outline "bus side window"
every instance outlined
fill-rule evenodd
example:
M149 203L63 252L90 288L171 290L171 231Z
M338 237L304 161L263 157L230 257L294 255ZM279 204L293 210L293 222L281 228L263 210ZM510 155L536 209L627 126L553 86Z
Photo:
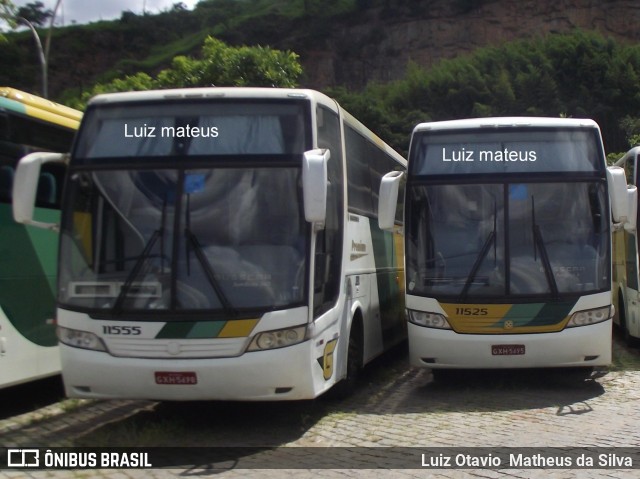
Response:
M56 179L52 173L42 172L40 176L37 189L36 201L38 205L45 207L51 207L55 204L57 191Z
M12 189L15 172L11 166L4 165L0 167L0 202L7 203L11 203L12 193Z
M323 121L318 123L318 148L328 148L332 154L328 163L327 210L325 228L318 233L316 241L316 269L313 288L314 294L314 316L318 317L332 307L338 299L342 258L342 233L343 229L342 220L343 199L341 194L343 181L340 124L337 114L323 107L318 107L319 115Z

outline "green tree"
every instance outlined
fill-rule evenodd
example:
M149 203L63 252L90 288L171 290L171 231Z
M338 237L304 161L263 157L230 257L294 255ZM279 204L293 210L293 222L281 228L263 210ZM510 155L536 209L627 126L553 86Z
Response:
M231 47L219 40L212 37L206 37L200 59L181 55L174 57L169 68L162 70L154 77L142 72L116 79L106 83L98 83L88 90L83 92L79 98L70 102L70 106L81 110L91 97L97 94L110 92L157 89L212 86L294 87L302 72L297 55L289 51L282 51L260 46L251 47L247 46Z
M409 65L404 79L384 85L369 86L361 93L362 101L351 101L353 114L359 117L368 103L374 105L382 114L372 117L372 122L367 125L375 131L384 132L389 126L406 124L406 117L417 120L405 131L410 131L417 122L487 116L562 116L591 118L598 122L602 131L607 151L621 151L626 149L629 141L638 142L640 129L632 120L619 121L626 116L636 119L640 108L640 45L619 43L595 33L577 31L570 34L545 36L540 38L516 41L499 46L480 49L469 55L442 61L428 70L416 64ZM406 142L396 143L394 134L385 139L401 150L406 150Z
M17 17L25 19L34 25L43 26L53 15L53 11L49 9L45 10L45 6L40 0L35 2L26 4L26 5L17 9Z
M260 46L250 47L246 46L238 47L229 47L223 42L212 37L208 37L205 41L202 51L203 58L201 63L202 69L202 76L199 82L201 86L209 85L226 86L295 87L302 72L302 69L298 61L298 55L289 51L282 51Z
M14 28L17 24L16 19L16 14L17 10L15 6L11 0L0 0L0 19L6 22L10 28ZM0 42L6 42L6 37L0 32Z

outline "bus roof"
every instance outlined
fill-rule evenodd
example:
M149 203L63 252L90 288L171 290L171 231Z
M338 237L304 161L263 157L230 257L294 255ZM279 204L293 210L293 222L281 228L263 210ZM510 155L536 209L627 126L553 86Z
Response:
M482 118L451 120L445 121L420 123L414 128L414 132L425 131L460 130L466 129L483 128L502 128L506 127L521 128L531 127L536 128L556 128L560 127L569 128L576 128L591 127L599 130L597 123L590 119L557 118L545 117L491 117L487 118Z
M186 99L244 98L277 99L289 98L294 99L314 99L322 102L335 104L334 100L319 92L308 89L270 88L224 87L205 87L203 88L189 88L110 93L97 95L90 100L88 104L105 103L113 103L147 101L160 101Z
M58 125L71 129L76 130L82 117L82 112L74 109L45 99L10 87L0 87L0 108L6 109L21 115L41 120L48 123L52 123Z
M188 99L216 99L223 98L246 99L300 99L313 100L342 114L346 122L364 134L381 148L394 157L400 163L406 166L406 160L358 120L341 107L335 100L320 92L309 89L234 87L205 87L203 88L190 88L109 93L97 95L89 101L89 105L134 102L145 102L166 101Z

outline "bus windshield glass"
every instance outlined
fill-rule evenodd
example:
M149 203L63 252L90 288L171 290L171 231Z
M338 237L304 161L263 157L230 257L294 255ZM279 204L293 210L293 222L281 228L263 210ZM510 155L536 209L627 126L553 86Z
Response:
M592 128L576 129L564 129L560 128L548 129L498 129L491 131L476 128L468 131L442 132L417 132L414 137L409 165L411 175L488 174L506 173L513 174L578 172L602 172L604 163L596 136L598 132Z
M59 302L75 310L98 310L105 315L126 311L155 313L166 311L179 319L179 312L219 312L225 316L304 305L310 230L303 214L300 185L302 152L310 147L301 104L261 104L171 104L94 108L84 126L71 162L61 229ZM147 135L126 137L133 130Z
M413 219L407 231L407 293L457 301L480 300L508 301L517 298L561 297L606 291L610 286L609 220L604 165L596 129L577 128L505 128L488 131L482 130L418 132L413 141L409 167L411 173L406 200L407 215Z
M604 182L528 183L513 183L503 184L415 185L408 190L407 207L414 220L407 234L407 267L408 291L415 295L461 299L575 295L608 290L610 283L608 238L609 234L606 195Z

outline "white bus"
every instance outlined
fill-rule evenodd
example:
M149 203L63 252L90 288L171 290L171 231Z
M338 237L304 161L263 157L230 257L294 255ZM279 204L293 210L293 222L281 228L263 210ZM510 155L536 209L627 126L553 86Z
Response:
M639 284L640 278L638 270L638 254L639 238L637 228L625 229L614 232L613 250L614 254L614 268L613 272L614 282L614 303L616 307L616 313L613 319L623 333L626 343L632 346L640 345L640 291ZM621 159L616 162L616 166L623 167L631 184L638 186L640 179L639 162L640 147L634 147L625 154Z
M377 227L377 194L382 175L390 169L404 170L407 162L327 96L310 90L278 89L207 88L97 95L89 104L70 158L30 155L20 162L13 210L17 221L30 224L34 179L42 162L69 161L60 229L57 325L66 393L73 398L146 398L160 400L285 400L317 397L339 382L337 391L349 392L360 367L406 337L401 241Z
M426 123L415 126L411 142L405 193L406 306L408 310L410 362L415 366L434 369L479 368L590 367L610 364L612 341L611 260L611 210L617 228L627 221L635 222L635 213L629 218L629 206L636 194L634 187L628 191L622 168L607 168L599 127L592 120L536 118L485 118ZM403 180L403 174L393 172L382 181L380 225L386 229L394 223L386 211L398 200L395 189Z

